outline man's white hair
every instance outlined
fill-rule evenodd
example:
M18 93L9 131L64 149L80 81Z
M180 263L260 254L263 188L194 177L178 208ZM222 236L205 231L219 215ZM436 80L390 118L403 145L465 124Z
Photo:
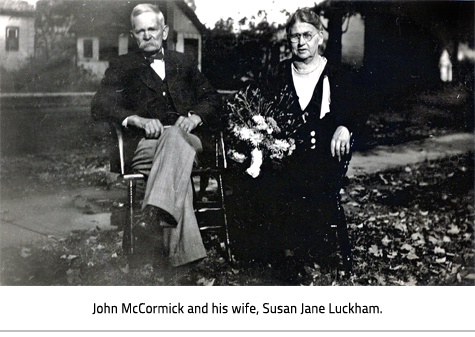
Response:
M157 15L157 20L158 22L162 27L165 26L165 19L163 14L156 5L146 3L144 4L140 4L134 7L131 13L130 19L131 21L132 28L134 28L134 18L141 14L149 12L154 13Z

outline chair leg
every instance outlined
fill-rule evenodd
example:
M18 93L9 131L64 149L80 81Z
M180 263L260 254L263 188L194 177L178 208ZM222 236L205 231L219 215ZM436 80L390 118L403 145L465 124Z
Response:
M195 215L197 212L197 205L198 199L196 190L193 178L193 176L191 176L191 182L193 198L193 208L195 212ZM201 181L201 176L200 179Z
M349 238L347 226L343 208L338 201L338 215L337 232L339 244L343 262L343 266L344 270L350 273L352 272L352 263L351 244Z
M200 188L197 196L199 200L203 200L202 199L206 194L206 188L208 187L210 178L210 175L206 173L204 173L200 175Z
M136 182L133 180L129 180L128 183L128 206L127 204L128 214L127 221L124 227L123 244L123 249L127 255L134 254L135 246L135 238L132 232L132 228L134 223L134 206L136 190Z
M352 262L351 245L349 240L348 233L346 225L341 225L337 227L340 249L342 255L343 265L344 270L348 272L352 272Z
M215 210L219 209L222 213L222 217L223 223L220 229L224 235L224 239L221 235L221 237L224 241L226 254L229 262L234 262L231 250L230 244L230 240L227 215L225 204L225 197L223 184L222 180L222 176L219 172L218 174L214 175L217 181L219 197L220 197L219 206L221 206ZM199 224L200 222L200 215L199 208L197 203L199 198L192 180L193 202L195 213ZM209 174L205 173L205 179L209 181ZM203 175L200 175L200 185Z
M229 262L234 262L233 256L232 254L230 240L228 224L227 213L225 203L225 197L223 183L222 178L222 174L219 173L217 178L218 182L218 188L220 193L221 203L221 207L223 214L223 223L225 235L225 247Z

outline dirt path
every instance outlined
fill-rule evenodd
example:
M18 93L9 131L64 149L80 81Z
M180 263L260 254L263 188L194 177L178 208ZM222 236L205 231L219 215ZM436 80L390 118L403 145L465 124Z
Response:
M457 160L456 156L474 150L475 146L475 138L473 134L469 133L458 133L439 137L435 137L417 141L402 144L395 146L379 146L363 153L355 153L352 158L348 172L348 177L374 173L392 168L419 163L428 160L434 160L450 156L454 156L454 160Z
M101 206L102 202L107 200L108 204L123 197L125 191L117 189L106 190L101 188L90 187L81 189L63 190L53 194L38 194L25 197L9 199L2 198L0 224L0 247L4 247L38 240L47 239L49 235L59 238L72 230L90 229L98 227L102 230L111 229L110 222L110 214L107 209Z
M0 247L15 245L45 239L52 235L58 237L64 236L72 230L98 228L105 230L112 228L110 224L110 210L101 206L104 200L111 201L122 199L126 192L121 189L112 189L108 190L92 187L73 190L62 190L55 193L34 195L13 199L3 199L1 203L0 224ZM349 177L373 173L391 168L413 164L427 160L433 160L453 155L456 161L458 155L465 153L474 149L474 135L469 133L459 133L393 146L380 146L367 152L354 154L348 172Z

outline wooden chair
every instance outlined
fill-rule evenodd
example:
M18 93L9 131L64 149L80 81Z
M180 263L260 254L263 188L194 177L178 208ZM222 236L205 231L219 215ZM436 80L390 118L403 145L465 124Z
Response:
M332 228L336 229L336 233L338 242L340 247L340 251L343 265L345 271L351 274L352 272L353 264L352 251L351 253L352 247L349 238L348 229L340 199L341 198L337 197L337 201L338 219L336 224L331 225ZM351 159L354 146L354 139L355 138L351 137L350 146L350 151L349 155L344 156L343 169L343 173L341 177L342 185L346 185L345 180L348 180L347 176L346 176Z
M227 167L223 135L221 131L218 135L213 135L214 146L215 145L214 163L207 167L195 166L192 171L191 177L192 181L194 200L194 208L201 232L209 231L216 232L220 238L220 242L224 243L223 249L228 260L233 262L233 256L231 250L226 209L225 204L225 195L223 183L223 175L224 171ZM121 126L114 124L115 130L117 136L120 161L120 172L119 179L127 183L127 217L126 222L123 227L124 229L123 242L122 246L125 253L129 255L136 253L136 239L132 229L140 211L140 204L137 200L137 182L141 181L146 182L146 176L140 173L130 172L126 172L126 165L124 157L124 139ZM198 200L193 177L199 177L200 181L207 180L211 177L215 178L217 183L217 191L218 197L216 201ZM221 224L212 223L205 223L202 221L203 215L209 212L214 212L219 214L222 222ZM204 184L200 184L201 189L206 187Z

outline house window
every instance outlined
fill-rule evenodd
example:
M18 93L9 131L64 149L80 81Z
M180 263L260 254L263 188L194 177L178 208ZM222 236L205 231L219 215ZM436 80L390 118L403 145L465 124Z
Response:
M19 27L13 27L9 26L11 27L6 27L6 51L19 51Z
M189 38L185 38L184 41L184 53L190 57L195 60L198 58L199 44L198 39Z
M91 39L84 39L83 42L83 57L86 58L93 58L93 40Z

